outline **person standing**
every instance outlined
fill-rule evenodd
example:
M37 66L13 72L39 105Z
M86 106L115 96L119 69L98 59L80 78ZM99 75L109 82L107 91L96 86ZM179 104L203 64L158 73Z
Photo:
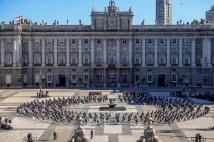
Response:
M91 131L91 139L93 139L93 138L94 133L92 129Z

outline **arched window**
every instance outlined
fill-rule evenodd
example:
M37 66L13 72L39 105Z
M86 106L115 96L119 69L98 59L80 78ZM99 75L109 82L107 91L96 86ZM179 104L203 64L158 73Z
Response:
M62 52L59 56L58 64L65 64L65 56Z
M28 59L27 54L24 54L23 57L23 62L24 64L28 64Z
M48 54L46 57L46 64L53 64L53 58L52 54Z
M34 53L34 64L41 64L41 57L40 53L36 53L35 55Z
M140 56L136 56L135 59L135 64L140 64L141 63Z
M148 54L146 59L146 63L149 64L154 64L154 62L152 54Z
M6 54L6 64L12 64L12 55L10 54Z

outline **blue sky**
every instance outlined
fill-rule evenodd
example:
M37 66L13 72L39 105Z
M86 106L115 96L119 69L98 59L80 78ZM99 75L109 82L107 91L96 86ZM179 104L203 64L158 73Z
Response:
M111 0L0 0L0 22L4 21L8 22L14 20L16 16L22 15L25 18L31 19L34 23L36 21L40 23L43 20L49 24L52 24L54 20L58 20L61 24L65 24L67 19L72 24L78 24L78 22L81 18L83 24L90 24L90 13L93 6L96 11L104 11L104 7L108 6L108 2ZM172 0L173 16L173 24L177 24L175 22L181 19L186 22L195 19L205 18L205 11L209 10L214 3L214 0ZM145 20L145 24L155 24L155 4L156 0L115 0L117 8L118 6L121 11L127 11L131 5L134 15L134 24L140 24L143 19Z

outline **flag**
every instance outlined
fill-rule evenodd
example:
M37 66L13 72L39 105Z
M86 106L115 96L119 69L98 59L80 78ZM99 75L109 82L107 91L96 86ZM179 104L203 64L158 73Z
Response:
M16 22L20 24L22 20L22 16L17 16L16 18Z

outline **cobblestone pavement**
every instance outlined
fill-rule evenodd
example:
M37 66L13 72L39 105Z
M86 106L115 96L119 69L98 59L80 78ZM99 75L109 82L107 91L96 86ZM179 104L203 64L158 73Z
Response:
M32 101L36 99L36 92L39 90L31 89L20 89L8 90L0 89L0 116L4 117L8 117L12 120L12 124L13 130L4 130L0 128L0 142L22 142L22 139L27 136L28 133L31 132L33 136L40 142L48 141L51 142L67 142L73 136L76 126L68 124L57 124L50 121L44 120L44 121L31 118L21 117L16 114L16 108L19 104ZM200 133L206 138L206 142L214 142L214 130L210 128L214 126L214 103L206 102L206 101L202 103L207 103L211 109L210 113L206 116L198 119L186 121L185 122L173 123L169 125L165 124L153 125L153 127L156 131L157 135L162 142L190 142L192 137L194 137L196 133ZM127 125L128 124L114 125L102 125L98 126L94 124L90 124L84 127L85 131L87 137L90 137L90 131L93 130L94 132L94 137L90 142L135 142L140 139L144 132L145 126L141 124L137 125L133 124ZM90 90L72 89L50 89L49 92L50 97L66 97L75 95L86 96ZM68 109L79 112L79 111L90 112L99 112L98 108L105 104L92 103L94 104L88 104L75 106L71 106ZM145 112L150 111L155 109L155 106L137 105L130 105L123 103L117 105L126 106L126 112ZM150 90L146 89L147 93L153 96L162 96L166 97L169 96L169 90L166 89L162 90ZM121 90L108 89L104 90L96 90L113 97L117 95L121 94ZM56 131L58 136L58 140L53 140L53 132ZM201 102L202 100L192 99L197 102ZM131 90L134 88L126 88L126 90ZM143 91L138 89L137 91Z

